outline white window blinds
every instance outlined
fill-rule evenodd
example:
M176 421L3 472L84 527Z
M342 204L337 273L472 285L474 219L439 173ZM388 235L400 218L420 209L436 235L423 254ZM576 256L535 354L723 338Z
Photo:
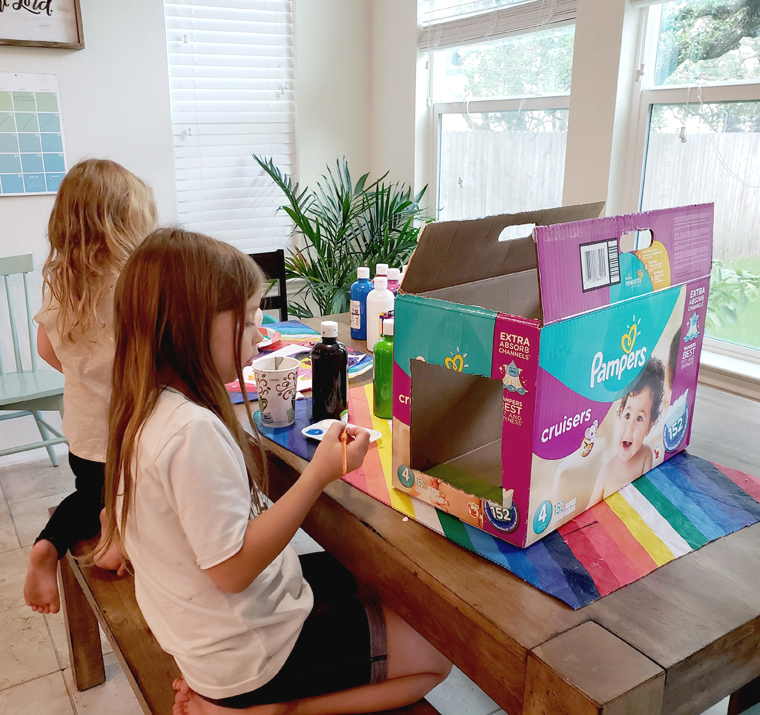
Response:
M423 27L419 43L420 50L445 49L502 37L553 28L573 22L575 18L577 0L420 0L418 7L419 22Z
M275 213L284 200L251 157L252 152L272 158L285 173L292 173L294 158L294 78L291 0L165 0L179 221L189 229L210 234L248 252L269 250L289 243L291 224L285 212Z

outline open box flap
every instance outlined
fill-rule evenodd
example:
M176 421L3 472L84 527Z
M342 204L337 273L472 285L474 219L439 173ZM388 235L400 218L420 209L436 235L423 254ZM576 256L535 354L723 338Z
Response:
M422 297L443 300L461 305L469 305L525 318L540 319L541 315L538 280L536 268L506 275L424 292Z
M545 325L710 275L712 255L713 203L632 214L536 227L536 233L541 301ZM636 251L620 252L620 239L623 234L646 233L651 245Z
M603 209L604 202L503 215L470 220L438 222L429 224L422 231L418 245L405 273L402 288L404 293L420 294L430 291L536 268L537 263L536 250L531 230L527 228L525 237L499 241L500 236L505 227L531 224L539 226L576 221L598 217Z

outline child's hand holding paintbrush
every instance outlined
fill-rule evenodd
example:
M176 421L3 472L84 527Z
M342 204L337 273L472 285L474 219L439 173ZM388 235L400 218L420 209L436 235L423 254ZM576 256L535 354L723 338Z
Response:
M334 423L324 436L303 476L311 472L310 478L318 479L323 487L361 466L370 444L370 436L368 432L360 427L348 426L342 421Z

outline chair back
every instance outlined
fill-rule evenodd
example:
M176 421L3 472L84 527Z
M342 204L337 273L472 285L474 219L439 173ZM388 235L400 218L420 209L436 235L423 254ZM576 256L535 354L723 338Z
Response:
M15 372L24 372L17 327L17 319L25 320L27 325L31 358L32 372L37 372L37 357L36 344L32 321L32 315L27 274L34 270L33 254L5 257L0 257L0 274L4 282L13 352L15 364ZM26 313L25 319L23 318L21 309L15 309L12 293L13 276L21 275L23 283ZM0 349L0 376L4 376L6 371L1 348ZM0 324L6 324L4 318Z
M269 295L262 300L261 306L262 310L279 310L280 314L280 321L288 321L287 296L286 279L284 257L284 249L278 249L274 251L254 254L249 254L252 259L256 262L269 279L273 279L277 280L279 291L278 295Z

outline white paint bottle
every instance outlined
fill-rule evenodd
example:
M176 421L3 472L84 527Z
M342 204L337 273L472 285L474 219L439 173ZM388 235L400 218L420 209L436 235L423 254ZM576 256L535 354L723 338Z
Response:
M394 309L395 298L393 294L387 287L387 277L379 276L374 279L374 289L367 295L367 349L371 352L380 338L382 330L382 316Z

